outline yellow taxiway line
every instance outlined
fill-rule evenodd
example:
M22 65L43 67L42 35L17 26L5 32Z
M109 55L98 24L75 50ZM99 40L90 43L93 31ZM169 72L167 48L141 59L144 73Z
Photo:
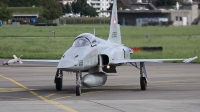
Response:
M60 98L50 99L53 101L67 98L70 98L77 95L69 95L71 96L59 97ZM95 93L103 92L105 91L94 91L96 92L91 92L83 93L80 95L83 95Z
M75 112L77 111L73 109L59 103L51 100L49 100L44 97L39 95L35 92L33 90L29 90L28 87L27 87L24 85L10 78L4 76L0 74L0 78L1 77L12 82L21 87L27 90L32 94L35 96L36 96L45 102L55 105L64 109L70 112Z
M48 98L57 94L67 92L65 91L59 91L61 92L57 92L46 95L45 98Z
M26 91L25 89L21 88L0 88L0 93L7 92L13 92Z
M4 97L16 99L19 99L32 101L39 101L39 100L28 98L17 97L9 96L0 96L0 97Z

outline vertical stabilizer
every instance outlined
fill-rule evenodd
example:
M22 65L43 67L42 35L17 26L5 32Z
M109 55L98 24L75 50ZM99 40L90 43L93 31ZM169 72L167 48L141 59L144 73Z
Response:
M117 9L117 5L116 0L113 1L112 13L110 23L110 29L108 41L111 42L119 44L121 44L121 36L120 29L120 25L118 25L118 20Z

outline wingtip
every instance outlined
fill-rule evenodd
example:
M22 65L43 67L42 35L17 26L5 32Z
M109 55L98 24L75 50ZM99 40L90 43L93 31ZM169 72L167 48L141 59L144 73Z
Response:
M199 56L195 56L195 57L186 59L182 62L186 63L189 63L199 58L197 57Z

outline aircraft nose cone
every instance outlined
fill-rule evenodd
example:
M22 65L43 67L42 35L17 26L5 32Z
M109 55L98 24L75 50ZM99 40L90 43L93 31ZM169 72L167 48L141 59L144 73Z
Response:
M70 60L60 60L60 62L58 64L57 68L60 69L69 69L77 66L77 64L74 64L76 63Z

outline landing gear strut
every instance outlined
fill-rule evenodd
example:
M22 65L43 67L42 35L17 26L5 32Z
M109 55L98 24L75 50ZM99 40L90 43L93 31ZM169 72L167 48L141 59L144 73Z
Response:
M54 82L56 87L56 90L61 91L62 90L63 80L63 71L59 69L58 68L56 73Z
M80 71L78 72L76 72L76 96L80 96L81 92L81 88L82 84L81 85L82 76L82 72Z
M146 90L147 86L147 81L148 83L147 76L147 75L145 67L145 63L144 62L140 62L140 82L141 90Z

